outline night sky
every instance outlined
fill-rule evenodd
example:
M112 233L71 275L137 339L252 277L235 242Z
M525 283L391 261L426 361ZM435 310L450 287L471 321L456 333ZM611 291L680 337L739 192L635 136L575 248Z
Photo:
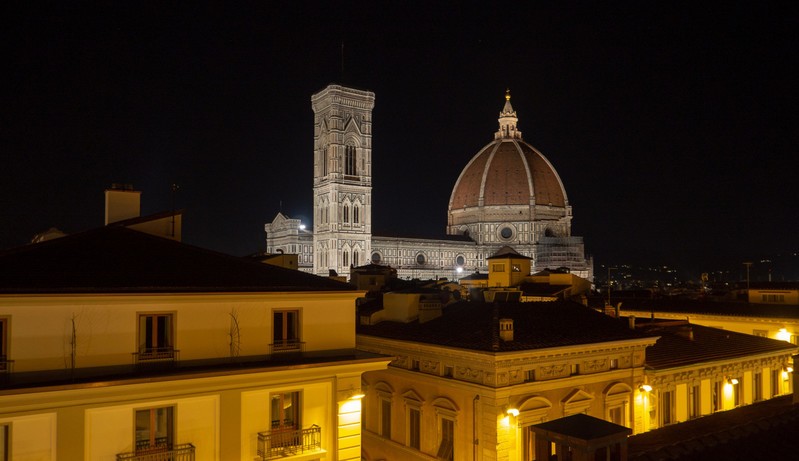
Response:
M129 183L142 192L143 214L172 209L171 183L180 185L174 204L184 210L184 242L241 256L265 248L263 226L280 210L311 224L313 117L309 97L332 82L376 92L373 132L373 228L376 234L438 236L444 233L449 195L462 168L493 136L508 87L524 138L551 161L562 178L574 213L573 234L583 236L597 264L667 264L706 270L766 255L799 251L796 83L797 17L787 5L735 2L699 5L670 2L633 2L604 7L604 2L445 3L409 2L261 2L250 3L116 2L0 7L3 63L1 94L0 249L20 245L51 226L72 233L103 225L103 190L112 183Z

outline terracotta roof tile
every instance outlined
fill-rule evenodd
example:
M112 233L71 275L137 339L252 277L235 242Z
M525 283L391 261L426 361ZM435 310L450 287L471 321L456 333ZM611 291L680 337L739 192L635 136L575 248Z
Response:
M325 278L223 254L116 226L108 226L40 243L23 246L0 252L0 293L14 294L35 293L124 293L318 291L355 290L352 285Z

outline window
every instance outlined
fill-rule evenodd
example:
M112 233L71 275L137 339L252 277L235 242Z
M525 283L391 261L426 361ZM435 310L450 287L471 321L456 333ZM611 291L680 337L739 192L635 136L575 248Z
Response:
M457 266L464 266L465 262L465 259L463 255L458 255L456 258L455 262Z
M8 318L0 318L0 372L7 371L9 370L9 365L7 345L8 341ZM4 460L6 458L0 458L0 460Z
M353 253L353 264L354 266L358 266L359 262L359 252L356 250L354 250Z
M531 382L535 381L535 371L533 368L532 370L528 370L526 371L525 382Z
M437 453L437 458L440 460L450 461L454 460L454 420L446 417L440 417L440 441Z
M762 302L767 303L784 303L784 294L762 294Z
M145 453L171 450L173 445L174 427L173 407L161 407L157 408L150 408L135 411L135 447L137 453Z
M287 392L272 394L271 397L270 409L271 431L295 431L301 428L300 413L300 392Z
M290 350L299 349L300 345L299 328L299 310L275 310L273 313L273 344L274 350Z
M662 391L660 397L660 413L661 427L675 422L674 417L674 391Z
M408 438L407 445L412 448L419 450L420 448L421 426L421 411L419 407L409 406L408 409Z
M416 257L416 263L419 265L424 265L426 261L425 255L420 253Z
M763 399L762 378L762 373L758 371L753 374L753 399L755 402L759 401Z
M509 227L503 227L500 231L500 236L504 239L510 239L513 235L513 230Z
M712 411L714 413L723 409L722 400L723 396L722 389L722 381L717 381L713 383L712 396Z
M323 154L321 162L322 164L322 175L327 177L328 173L328 148L326 145L323 150Z
M690 419L696 418L701 416L701 394L700 385L692 385L688 387L688 406L688 415Z
M0 461L7 461L11 459L10 454L10 447L9 426L0 424Z
M770 370L771 382L771 393L772 397L776 396L781 394L780 383L780 370L774 368Z
M444 377L446 377L450 378L454 377L454 367L450 365L446 365L444 368Z
M503 272L505 271L505 267L504 264L492 264L492 269L490 269L494 272Z
M732 379L732 394L734 406L737 407L742 404L742 389L741 378L737 379Z
M610 369L617 369L618 367L618 359L610 359L610 366L609 364Z
M348 266L349 264L349 252L346 250L345 249L342 253L342 265L344 266Z
M380 397L380 406L379 413L380 421L379 432L382 437L389 439L391 438L391 413L392 403L390 398Z
M353 221L356 225L360 222L360 208L358 205L354 205L353 208Z
M175 353L174 348L174 314L139 314L139 345L138 356L139 360L153 360L174 358Z
M571 364L570 374L573 375L578 375L579 373L579 365L577 364Z
M343 207L343 221L346 223L350 222L349 221L349 205L346 205L346 203Z
M344 175L356 175L356 151L354 146L348 145L345 148L345 168Z
M610 422L619 425L625 425L624 410L624 406L616 406L608 410L608 414Z

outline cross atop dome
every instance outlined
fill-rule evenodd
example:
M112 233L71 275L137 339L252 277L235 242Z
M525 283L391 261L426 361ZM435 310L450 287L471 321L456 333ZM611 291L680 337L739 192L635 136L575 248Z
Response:
M511 97L509 88L508 90L507 88L505 96L506 101L503 109L499 115L499 129L495 134L495 139L509 138L520 139L522 138L522 133L517 130L517 126L518 118L516 112L514 111L510 102Z

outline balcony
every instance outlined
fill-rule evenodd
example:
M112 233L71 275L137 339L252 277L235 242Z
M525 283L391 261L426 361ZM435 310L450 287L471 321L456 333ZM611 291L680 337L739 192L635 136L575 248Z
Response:
M296 352L304 352L305 348L305 342L303 342L298 339L288 339L284 340L278 340L271 344L269 344L269 350L268 352L270 356L276 354Z
M138 365L145 363L153 363L174 362L178 361L179 351L171 347L147 347L145 348L141 348L138 352L134 352L133 355L134 363Z
M321 449L321 428L313 424L310 428L298 430L277 430L258 433L258 440L257 459L264 460L269 460L279 458L314 453L321 454L325 452Z
M12 371L13 366L14 362L13 360L9 360L6 355L0 355L0 373L11 373Z
M192 443L176 445L170 449L165 446L140 450L134 452L118 454L116 456L117 461L195 461L195 448Z

